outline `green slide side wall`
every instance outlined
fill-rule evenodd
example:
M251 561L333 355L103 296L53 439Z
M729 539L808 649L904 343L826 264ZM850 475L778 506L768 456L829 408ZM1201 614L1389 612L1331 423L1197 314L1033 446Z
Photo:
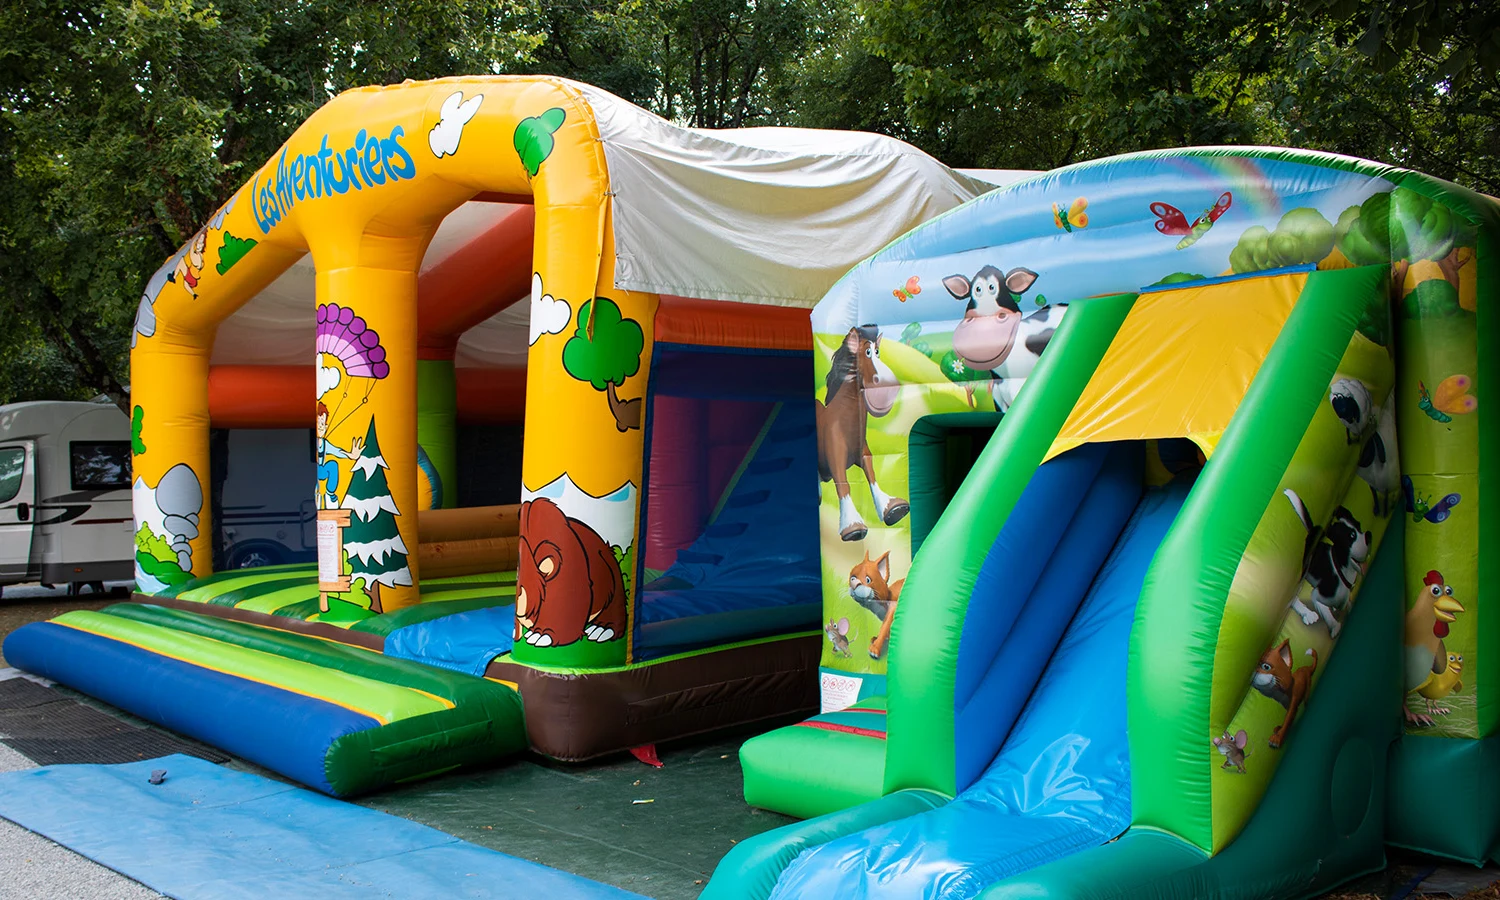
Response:
M814 818L869 802L882 796L886 742L874 737L793 725L747 740L740 750L745 802L753 806L804 819ZM808 785L809 773L817 773L818 785Z
M1134 303L1135 293L1090 299L1073 305L1023 390L924 543L904 587L893 624L890 656L885 793L906 789L927 789L950 797L956 792L954 698L959 634L975 580L987 552Z
M1453 626L1454 639L1472 629L1472 643L1449 639L1450 649L1472 649L1463 671L1464 692L1475 708L1472 731L1451 716L1431 728L1409 728L1391 756L1389 843L1477 864L1500 857L1500 746L1500 665L1500 622L1500 613L1489 610L1500 587L1500 555L1492 551L1500 528L1500 500L1489 487L1500 475L1495 469L1500 456L1500 396L1488 390L1500 380L1500 222L1500 207L1494 200L1417 173L1404 173L1394 179L1400 186L1445 205L1475 229L1475 300L1473 317L1423 317L1401 322L1402 468L1418 479L1430 472L1440 475L1428 488L1445 492L1462 488L1463 500L1449 522L1439 526L1415 524L1407 544L1406 605L1427 569L1472 568L1474 581L1454 587L1466 611ZM1469 373L1473 364L1473 394L1480 399L1477 411L1448 423L1433 422L1416 407L1415 381L1423 378L1427 385L1453 372Z
M1369 299L1385 296L1388 269L1376 266L1311 273L1298 301L1173 527L1167 534L1146 577L1131 638L1127 683L1134 824L1175 834L1202 850L1214 852L1233 835L1214 835L1211 726L1214 666L1227 599L1251 538L1272 501L1314 415L1326 401L1327 392ZM1255 807L1258 796L1242 799L1233 833Z
M457 419L455 366L453 360L419 360L417 364L417 441L437 471L443 486L443 507L456 507L457 475Z
M764 900L770 896L781 874L802 852L856 832L923 813L944 805L949 798L928 791L902 790L854 807L768 831L740 842L721 860L699 900Z

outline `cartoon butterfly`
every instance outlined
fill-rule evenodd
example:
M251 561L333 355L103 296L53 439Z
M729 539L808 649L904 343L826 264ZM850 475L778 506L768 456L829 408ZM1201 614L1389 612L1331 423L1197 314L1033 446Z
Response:
M1195 243L1209 231L1213 225L1232 205L1232 192L1225 191L1213 206L1207 209L1190 225L1182 212L1172 205L1160 202L1150 203L1151 212L1159 218L1154 224L1159 233L1170 236L1185 235L1177 245L1177 250L1183 250Z
M1448 519L1454 506L1459 504L1461 497L1459 493L1451 493L1444 496L1434 506L1430 501L1430 495L1417 495L1410 476L1403 476L1402 480L1406 501L1407 511L1411 513L1414 522L1426 521L1435 524L1440 523Z
M1419 381L1419 394L1418 405L1424 413L1437 422L1447 423L1452 421L1452 416L1474 412L1477 408L1477 399L1468 393L1472 380L1466 375L1459 374L1448 377L1438 384L1436 392L1431 395L1423 382Z
M905 302L910 299L921 293L921 289L919 284L919 280L917 276L911 276L906 282L904 286L893 290L893 296L901 302Z
M1087 211L1088 202L1086 198L1079 197L1069 206L1064 208L1055 203L1051 204L1056 226L1070 233L1076 228L1086 228L1089 222Z

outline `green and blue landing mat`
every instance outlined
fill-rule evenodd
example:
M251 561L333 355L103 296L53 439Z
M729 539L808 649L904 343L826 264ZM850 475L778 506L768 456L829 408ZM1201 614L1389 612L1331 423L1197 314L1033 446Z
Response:
M168 896L184 900L256 897L298 898L542 898L560 900L645 900L640 895L481 847L417 823L181 755L115 766L75 765L26 770L0 775L0 815ZM150 784L153 770L166 770L162 784Z
M335 796L348 796L470 765L489 764L526 747L520 694L504 683L388 656L360 646L154 605L124 602L100 611L73 610L49 622L29 624L11 633L3 643L6 659L19 667L72 687L124 710L278 772L305 785Z

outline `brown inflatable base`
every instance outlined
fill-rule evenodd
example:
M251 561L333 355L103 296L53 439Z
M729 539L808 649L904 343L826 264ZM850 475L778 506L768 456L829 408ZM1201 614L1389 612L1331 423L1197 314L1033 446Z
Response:
M819 702L817 670L821 648L819 634L805 634L615 671L567 674L542 670L501 660L490 663L485 676L516 684L522 695L530 744L535 751L557 760L577 762L625 750L775 718L815 713ZM379 653L383 648L383 638L334 626L210 604L137 594L134 600L362 646Z
M817 668L820 650L819 635L800 635L616 671L565 675L498 660L489 665L486 676L517 684L522 695L530 743L536 751L557 760L577 762L624 750L774 718L815 712L818 706Z

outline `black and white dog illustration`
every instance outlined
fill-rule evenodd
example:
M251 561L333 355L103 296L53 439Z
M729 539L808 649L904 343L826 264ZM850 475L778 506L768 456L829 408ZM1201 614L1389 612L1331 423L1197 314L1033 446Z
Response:
M1389 516L1393 508L1393 504L1400 493L1400 477L1396 430L1393 411L1394 401L1393 395L1376 412L1377 426L1361 447L1357 473L1359 478L1368 484L1371 490L1374 514L1381 517Z
M1358 443L1375 424L1377 411L1369 390L1359 379L1339 378L1333 382L1330 388L1330 404L1347 431L1347 444Z
M1342 505L1336 509L1332 520L1320 535L1303 501L1293 489L1286 489L1283 493L1287 496L1307 532L1304 554L1304 580L1311 588L1308 603L1304 603L1300 595L1294 596L1292 605L1306 625L1313 625L1321 618L1328 628L1330 637L1337 637L1354 588L1364 571L1364 563L1369 557L1373 541L1371 532L1361 530L1360 522Z

